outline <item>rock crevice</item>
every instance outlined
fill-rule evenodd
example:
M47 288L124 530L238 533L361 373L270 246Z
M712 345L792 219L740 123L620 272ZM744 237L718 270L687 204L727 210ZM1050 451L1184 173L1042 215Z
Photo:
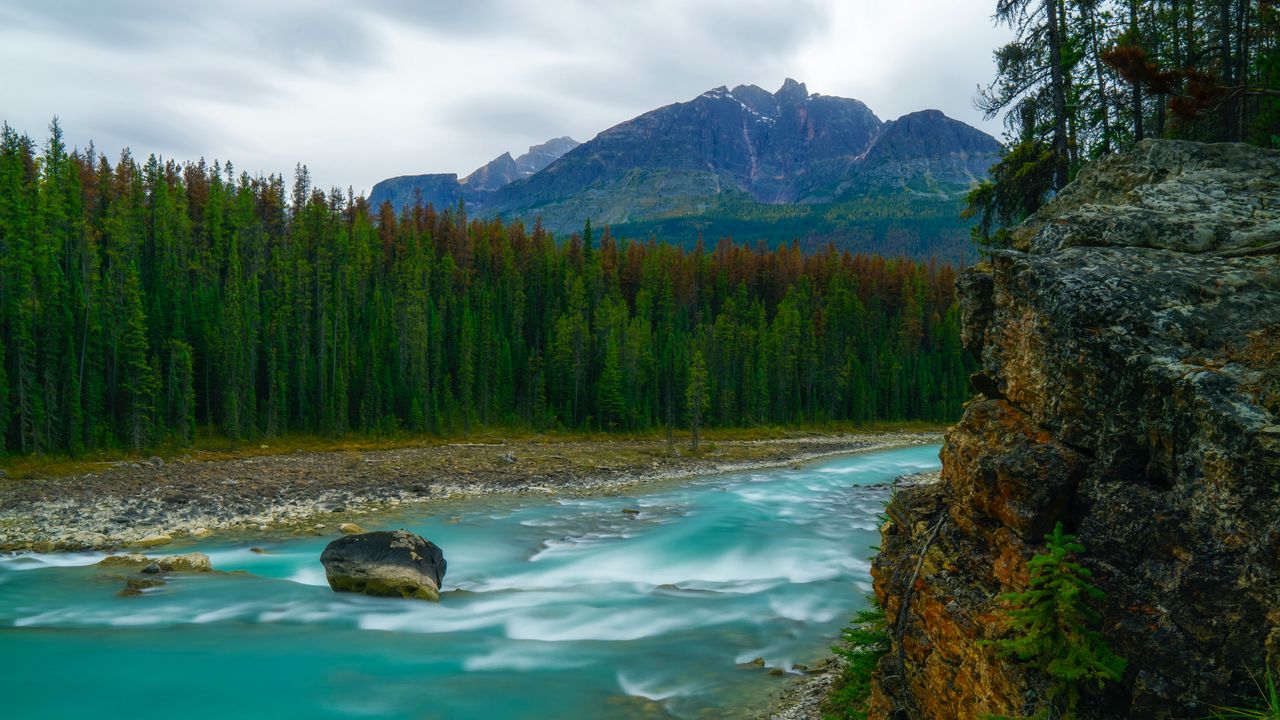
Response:
M1000 251L959 278L965 345L979 360L975 397L944 442L942 484L905 490L893 501L873 571L876 593L890 619L894 648L882 665L874 699L878 717L975 718L987 714L1016 715L1033 710L1045 682L1014 661L999 658L988 641L1004 632L999 594L1025 588L1028 559L1043 547L1043 535L1061 520L1087 547L1086 563L1104 592L1102 632L1128 665L1124 678L1101 689L1083 687L1082 718L1186 718L1207 716L1215 705L1239 705L1256 693L1248 674L1280 661L1280 409L1263 388L1276 387L1273 339L1280 337L1280 257L1266 249L1280 237L1280 153L1239 145L1147 141L1127 154L1096 163L1053 201L1014 232L1014 249ZM946 516L929 543L934 517Z

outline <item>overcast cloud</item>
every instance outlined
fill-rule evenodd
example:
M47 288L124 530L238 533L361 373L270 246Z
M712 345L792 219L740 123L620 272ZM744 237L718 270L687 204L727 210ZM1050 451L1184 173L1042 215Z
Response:
M593 0L374 0L366 2L243 0L199 4L166 0L0 1L0 119L43 142L50 119L58 114L70 143L82 147L91 140L113 160L121 147L176 159L230 159L249 173L290 173L297 162L307 163L317 184L367 191L382 177L430 172L468 172L507 150L518 156L530 145L564 134L581 141L647 110L691 98L716 85L756 84L773 91L789 76L807 83L811 92L859 98L884 120L932 107L999 136L998 122L984 122L970 103L976 86L992 75L991 50L1006 40L1006 31L990 26L990 0Z

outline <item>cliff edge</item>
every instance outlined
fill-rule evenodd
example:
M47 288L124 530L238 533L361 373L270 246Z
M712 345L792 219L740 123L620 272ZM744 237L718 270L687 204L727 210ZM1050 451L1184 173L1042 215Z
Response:
M942 482L901 491L890 505L880 554L873 564L874 589L888 620L893 649L881 660L874 690L872 718L962 718L1030 713L1045 682L983 642L1003 634L1001 594L1027 587L1027 560L1043 548L1043 537L1059 520L1088 548L1083 560L1106 597L1099 603L1106 640L1128 663L1124 677L1104 688L1084 687L1079 712L1083 718L1198 718L1210 715L1214 706L1239 705L1258 695L1250 674L1280 666L1280 153L1242 145L1147 140L1128 153L1098 162L1013 233L1014 249L998 251L958 280L964 315L964 341L981 366L972 383L979 392L944 440Z

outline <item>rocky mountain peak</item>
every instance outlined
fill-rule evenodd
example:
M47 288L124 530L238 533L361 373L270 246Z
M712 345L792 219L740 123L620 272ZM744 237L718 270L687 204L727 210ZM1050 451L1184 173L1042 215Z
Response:
M494 190L508 184L519 176L517 164L508 151L504 153L464 178L460 182L475 190Z
M806 85L791 78L786 78L782 86L774 95L778 103L783 104L794 104L808 99L809 95Z
M764 89L754 85L739 85L730 92L732 96L753 112L765 117L776 118L779 112L777 101L773 94Z
M561 136L530 147L526 153L515 159L515 163L518 169L520 177L526 177L539 171L565 154L582 144L567 136Z

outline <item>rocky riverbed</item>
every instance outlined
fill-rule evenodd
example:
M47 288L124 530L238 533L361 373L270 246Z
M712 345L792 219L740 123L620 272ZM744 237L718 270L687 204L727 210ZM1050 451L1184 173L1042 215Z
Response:
M500 493L605 493L637 484L755 468L777 467L830 455L939 442L938 433L869 433L865 434L805 435L763 440L718 441L696 456L673 449L661 440L522 441L487 443L455 443L370 451L312 451L231 459L206 459L194 454L166 461L112 464L99 471L67 476L6 480L0 486L0 550L71 550L154 546L213 533L254 531L268 534L329 533L345 522L405 505Z

